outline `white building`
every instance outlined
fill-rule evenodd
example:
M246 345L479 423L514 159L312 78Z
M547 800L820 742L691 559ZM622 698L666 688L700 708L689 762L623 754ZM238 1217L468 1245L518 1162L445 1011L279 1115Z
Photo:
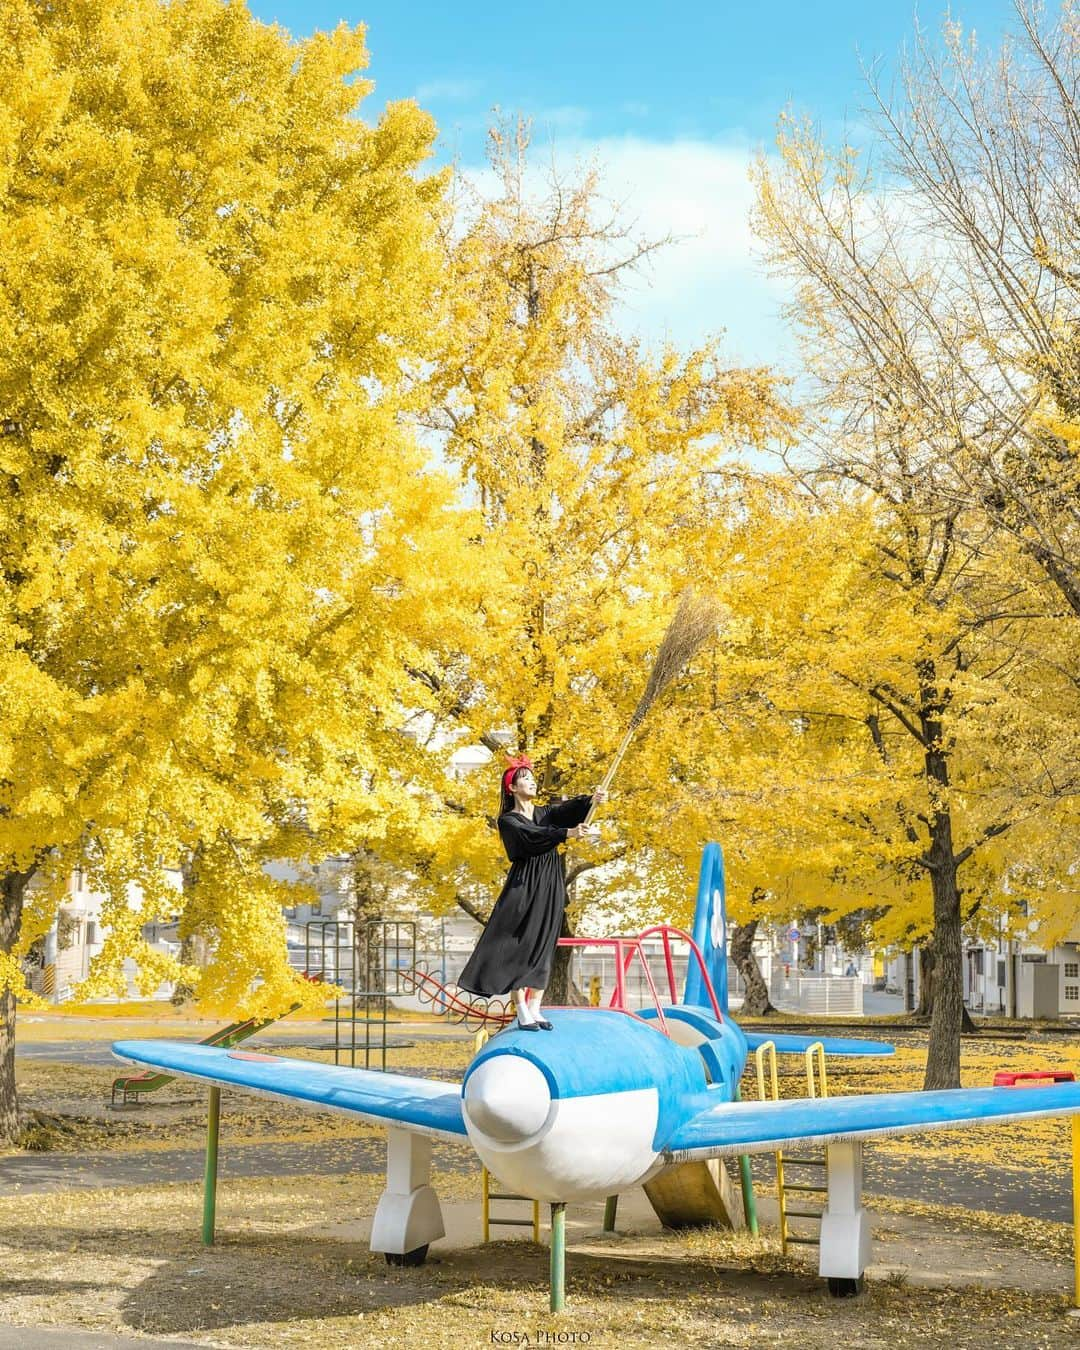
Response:
M1055 1018L1080 1015L1080 925L1059 944L1048 949L1038 946L1033 932L1027 942L1004 937L993 940L969 940L963 946L963 1000L971 1012L988 1016ZM918 951L893 954L887 966L887 987L893 992L907 995L907 1007L916 1007L919 996L919 958Z
M69 997L74 987L88 975L91 961L101 950L105 935L102 912L107 896L91 889L84 872L77 868L68 879L65 898L61 901L54 923L41 942L39 950L24 963L31 990L55 1001L62 1001ZM146 925L144 935L151 944L167 954L178 955L179 943L175 936L175 925ZM135 992L135 963L129 959L124 964L129 994ZM127 890L129 903L134 909L141 906L142 896L138 887L132 883ZM166 874L171 883L179 889L180 874L169 870ZM163 987L158 994L163 997L171 991Z

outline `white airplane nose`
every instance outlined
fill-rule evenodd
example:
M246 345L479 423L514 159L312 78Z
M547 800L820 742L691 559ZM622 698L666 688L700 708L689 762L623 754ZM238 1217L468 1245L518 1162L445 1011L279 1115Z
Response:
M551 1103L549 1087L543 1073L531 1062L516 1055L504 1054L488 1058L473 1071L465 1084L464 1109L475 1127L490 1138L505 1144L519 1143L537 1133L547 1119Z

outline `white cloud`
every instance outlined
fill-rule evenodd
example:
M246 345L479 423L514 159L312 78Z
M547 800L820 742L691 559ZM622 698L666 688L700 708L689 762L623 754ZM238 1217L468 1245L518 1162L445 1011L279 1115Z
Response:
M677 241L653 255L640 274L626 283L619 316L626 329L653 343L668 340L685 349L701 343L706 337L723 333L723 349L729 358L747 364L790 362L794 350L778 314L789 292L781 283L768 277L756 249L749 222L755 194L749 176L754 151L742 144L686 139L661 142L638 137L590 139L554 137L555 162L564 170L578 160L598 165L603 196L622 207L622 217L636 236L651 239L674 235ZM549 151L534 137L537 165L549 159ZM494 182L484 170L469 175L483 187Z
M600 166L605 193L623 205L628 219L635 221L636 232L647 239L673 235L676 242L654 254L641 276L628 282L622 309L626 324L645 338L667 338L685 348L723 330L725 351L740 362L776 362L791 352L778 313L787 291L765 273L749 224L755 196L749 176L753 153L748 147L693 140L662 142L628 138L602 141L591 150Z

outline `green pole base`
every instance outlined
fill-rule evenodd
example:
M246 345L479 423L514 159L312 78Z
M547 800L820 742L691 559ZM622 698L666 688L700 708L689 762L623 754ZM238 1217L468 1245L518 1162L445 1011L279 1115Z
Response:
M750 1233L755 1236L759 1234L759 1229L749 1155L740 1155L738 1160L745 1222ZM735 1094L735 1101L741 1100L741 1089L737 1086Z
M202 1230L202 1243L207 1246L213 1245L215 1236L216 1204L216 1195L218 1168L218 1148L220 1117L220 1087L212 1086L209 1091L206 1152L204 1178L204 1196Z
M606 1198L603 1226L604 1232L614 1232L616 1219L618 1200L618 1195L613 1195Z
M551 1205L550 1270L550 1310L555 1313L565 1310L565 1203L558 1202Z
M739 1155L739 1167L743 1202L744 1216L748 1229L752 1235L757 1236L759 1231L758 1221L756 1209L756 1200L753 1188L750 1159L748 1155Z

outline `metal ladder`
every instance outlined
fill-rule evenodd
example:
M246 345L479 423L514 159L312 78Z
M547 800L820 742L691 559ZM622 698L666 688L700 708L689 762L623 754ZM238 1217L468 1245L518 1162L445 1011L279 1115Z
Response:
M410 1047L412 1042L388 1039L388 1026L400 1024L390 1019L391 999L412 992L406 975L416 964L416 920L384 916L356 923L352 920L312 919L305 926L305 975L320 979L337 990L334 1005L334 1063L356 1066L362 1053L364 1069L387 1069L387 1050Z
M823 1209L793 1209L788 1206L788 1191L806 1195L827 1195L827 1157L796 1157L778 1150L775 1154L780 1233L782 1254L787 1254L789 1244L819 1245L819 1234L791 1232L789 1222L790 1218L821 1220ZM775 1044L770 1041L760 1047L755 1054L759 1100L779 1100L777 1062ZM824 1045L817 1041L805 1051L807 1094L810 1098L827 1098L828 1092ZM824 1184L816 1184L810 1180L794 1182L787 1179L785 1168L813 1169L810 1174L820 1176L825 1168ZM766 1079L766 1061L768 1065L768 1083Z
M540 1201L516 1194L491 1191L491 1173L482 1165L481 1172L481 1201L482 1241L486 1243L491 1240L490 1232L491 1226L532 1226L532 1240L539 1245L540 1239ZM496 1218L491 1215L491 1201L520 1201L532 1204L532 1219L520 1218ZM487 1029L480 1029L474 1037L474 1053L478 1053L491 1034Z

